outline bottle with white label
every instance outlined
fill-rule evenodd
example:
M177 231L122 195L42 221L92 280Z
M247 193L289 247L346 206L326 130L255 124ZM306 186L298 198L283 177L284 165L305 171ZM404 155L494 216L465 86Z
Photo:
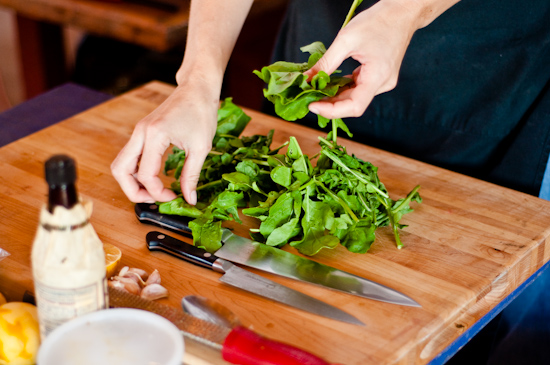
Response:
M89 221L91 210L91 204L85 204L78 200L76 185L76 167L73 159L64 155L57 155L50 158L45 165L46 180L49 187L48 202L41 210L39 226L32 246L32 266L37 307L42 341L56 327L78 316L108 307L105 260L103 245Z

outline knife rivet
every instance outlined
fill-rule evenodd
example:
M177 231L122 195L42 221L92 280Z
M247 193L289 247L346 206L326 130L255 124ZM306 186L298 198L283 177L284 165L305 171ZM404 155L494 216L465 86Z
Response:
M157 205L153 204L148 207L152 210L155 210L159 207Z
M157 236L158 237L156 238L161 240L165 238L165 235L161 234Z
M211 254L207 252L206 253L205 252L203 256L206 257L211 257Z

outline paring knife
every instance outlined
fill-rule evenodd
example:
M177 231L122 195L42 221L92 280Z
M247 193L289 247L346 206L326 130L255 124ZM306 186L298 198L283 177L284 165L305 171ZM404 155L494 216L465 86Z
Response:
M406 295L386 286L358 276L331 267L277 248L256 242L250 239L233 234L230 230L224 228L222 236L223 247L215 252L216 256L229 261L293 279L318 285L361 297L394 304L417 307L421 307L419 303ZM191 231L188 226L189 218L185 217L159 213L157 204L137 203L135 207L135 212L139 221L162 227L181 234L191 235ZM188 245L184 241L180 244Z
M329 365L329 363L318 357L305 351L289 345L268 339L242 326L238 326L232 329L196 318L172 307L144 299L138 296L110 287L109 292L110 307L117 308L133 308L145 310L155 313L169 320L179 328L183 335L204 344L221 351L223 359L233 364L248 365L300 365L304 364L319 365Z
M245 270L200 248L185 243L175 238L153 230L145 236L149 250L160 250L178 257L194 264L205 267L224 274L219 280L224 283L281 303L318 315L343 322L364 326L364 323L353 316L331 305L268 279Z

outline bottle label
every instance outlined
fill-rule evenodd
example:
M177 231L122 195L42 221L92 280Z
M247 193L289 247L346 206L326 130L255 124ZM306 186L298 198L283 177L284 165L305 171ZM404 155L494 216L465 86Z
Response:
M35 278L35 292L40 324L40 332L43 339L58 326L72 319L82 315L106 308L108 301L106 297L106 278L103 279L89 285L76 288L57 288L49 286L39 282Z
M45 230L49 232L54 231L72 231L78 229L84 228L89 222L90 221L86 220L85 221L78 224L60 226L62 225L52 225L48 223L41 223L41 227L45 229Z

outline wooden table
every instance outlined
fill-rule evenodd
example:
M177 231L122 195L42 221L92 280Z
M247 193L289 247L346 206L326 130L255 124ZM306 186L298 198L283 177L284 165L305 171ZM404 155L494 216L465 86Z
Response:
M343 248L322 251L315 260L368 278L401 291L419 302L423 308L405 307L367 300L267 274L261 274L283 284L333 304L355 315L367 325L362 327L336 322L274 303L220 283L219 274L181 261L164 253L150 253L145 245L144 235L153 228L138 222L128 201L111 175L109 165L127 141L135 123L162 102L173 90L172 86L154 82L106 102L57 124L0 148L0 246L12 255L0 262L0 290L11 300L20 300L25 290L33 290L30 262L31 245L38 221L39 210L46 199L46 186L43 176L43 162L54 153L67 153L77 159L80 193L95 204L92 222L102 241L117 245L123 252L122 264L160 272L171 297L159 301L178 308L183 295L197 294L219 301L234 311L245 325L268 337L293 344L335 363L348 364L383 364L428 363L461 335L496 307L549 260L550 202L346 140L340 140L351 152L379 167L379 175L394 199L402 197L415 185L420 184L424 203L412 205L416 211L405 216L402 222L409 225L401 234L405 249L396 249L390 229L381 229L370 252L362 255L349 253ZM318 150L317 139L319 132L248 110L253 119L243 134L265 133L275 128L274 145L280 145L292 135L297 137L304 152L312 155ZM222 363L217 353L206 353L190 344L189 352L193 356L206 357L210 363ZM244 235L247 227L237 227L238 232Z

